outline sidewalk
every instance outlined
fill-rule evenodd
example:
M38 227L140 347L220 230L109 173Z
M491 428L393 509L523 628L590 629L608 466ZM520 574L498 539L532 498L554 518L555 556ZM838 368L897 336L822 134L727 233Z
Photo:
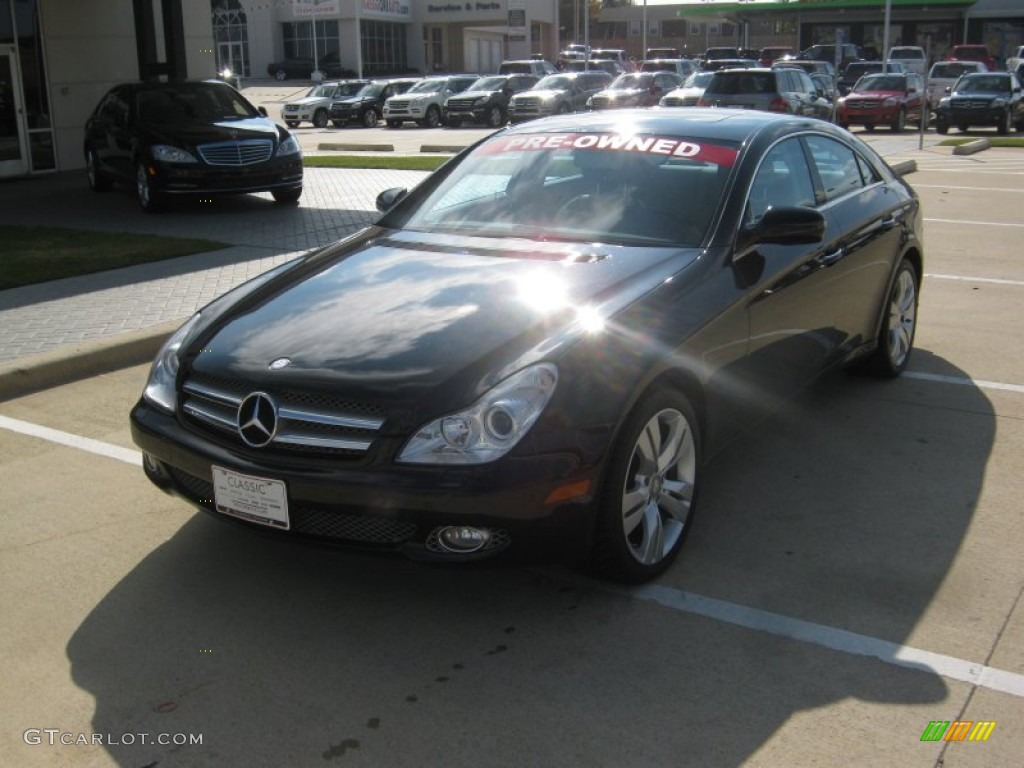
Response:
M98 358L125 333L155 329L153 341L132 354L145 356L167 330L225 291L299 254L330 243L371 223L377 215L374 205L376 194L387 187L415 185L425 174L417 171L306 169L304 194L298 207L277 206L268 194L225 197L208 210L188 201L155 216L141 212L130 190L117 188L106 195L89 192L83 171L0 182L0 224L36 225L203 238L229 243L231 248L15 289L0 291L0 375L68 356Z

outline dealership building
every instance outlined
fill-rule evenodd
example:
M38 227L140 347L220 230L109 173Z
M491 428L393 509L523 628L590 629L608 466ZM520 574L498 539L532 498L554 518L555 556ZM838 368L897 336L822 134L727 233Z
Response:
M493 72L504 58L524 58L536 52L553 61L559 47L559 28L565 36L581 32L581 19L559 19L557 0L0 0L0 178L82 168L82 126L102 95L115 83L157 78L205 78L228 66L244 78L266 78L269 63L298 58L335 62L365 76L408 72ZM596 47L624 48L632 55L642 55L642 46L678 46L693 54L712 44L804 46L836 39L874 46L881 42L883 0L766 0L693 2L645 7L638 1L632 6L604 8L591 25L590 42ZM1024 2L1020 0L891 0L890 44L928 44L935 59L956 41L985 42L999 59L1024 40Z

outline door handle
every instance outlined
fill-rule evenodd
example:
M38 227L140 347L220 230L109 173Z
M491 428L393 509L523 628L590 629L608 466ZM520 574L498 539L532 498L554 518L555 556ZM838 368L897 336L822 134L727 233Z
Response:
M883 230L887 230L891 229L896 225L897 221L897 217L891 216L881 220L880 225Z
M815 259L815 263L821 268L826 268L833 265L842 259L845 255L845 249L841 247L834 251L821 255Z

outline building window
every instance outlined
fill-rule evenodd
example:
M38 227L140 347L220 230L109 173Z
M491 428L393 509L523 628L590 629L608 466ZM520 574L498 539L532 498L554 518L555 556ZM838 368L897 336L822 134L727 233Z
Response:
M362 55L364 76L374 76L388 74L403 74L409 71L407 56L406 34L407 26L403 24L362 20L361 25Z
M216 72L220 72L227 68L237 75L250 76L249 53L246 13L237 0L211 0L213 29L215 45Z
M436 26L423 26L424 44L424 60L427 71L444 71L446 67L444 54L443 33L443 28Z
M299 58L314 59L312 32L314 21L306 22L287 22L282 24L283 32L283 42L285 58ZM328 54L334 54L336 58L340 50L339 37L339 25L337 20L316 20L316 56L317 60Z

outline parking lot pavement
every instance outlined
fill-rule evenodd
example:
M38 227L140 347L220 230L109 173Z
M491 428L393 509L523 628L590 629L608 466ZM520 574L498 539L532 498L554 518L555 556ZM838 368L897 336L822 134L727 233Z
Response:
M946 157L930 161L913 177L925 210L926 264L916 351L904 378L886 382L833 373L715 457L705 471L701 510L680 562L649 586L620 590L559 567L445 569L287 544L224 524L159 493L144 480L125 417L142 388L147 366L134 367L0 403L0 578L0 662L8 672L0 681L0 752L15 765L319 765L336 760L350 766L728 766L859 765L1019 767L1024 742L1024 525L1018 511L1024 479L1024 364L1017 350L1024 323L1018 310L1024 279L1017 255L1021 221L1000 203L1024 174L1013 153L990 150L983 161ZM921 741L930 722L995 722L987 742ZM117 743L67 746L26 743L27 728L102 735ZM143 744L142 734L200 736L203 744Z

